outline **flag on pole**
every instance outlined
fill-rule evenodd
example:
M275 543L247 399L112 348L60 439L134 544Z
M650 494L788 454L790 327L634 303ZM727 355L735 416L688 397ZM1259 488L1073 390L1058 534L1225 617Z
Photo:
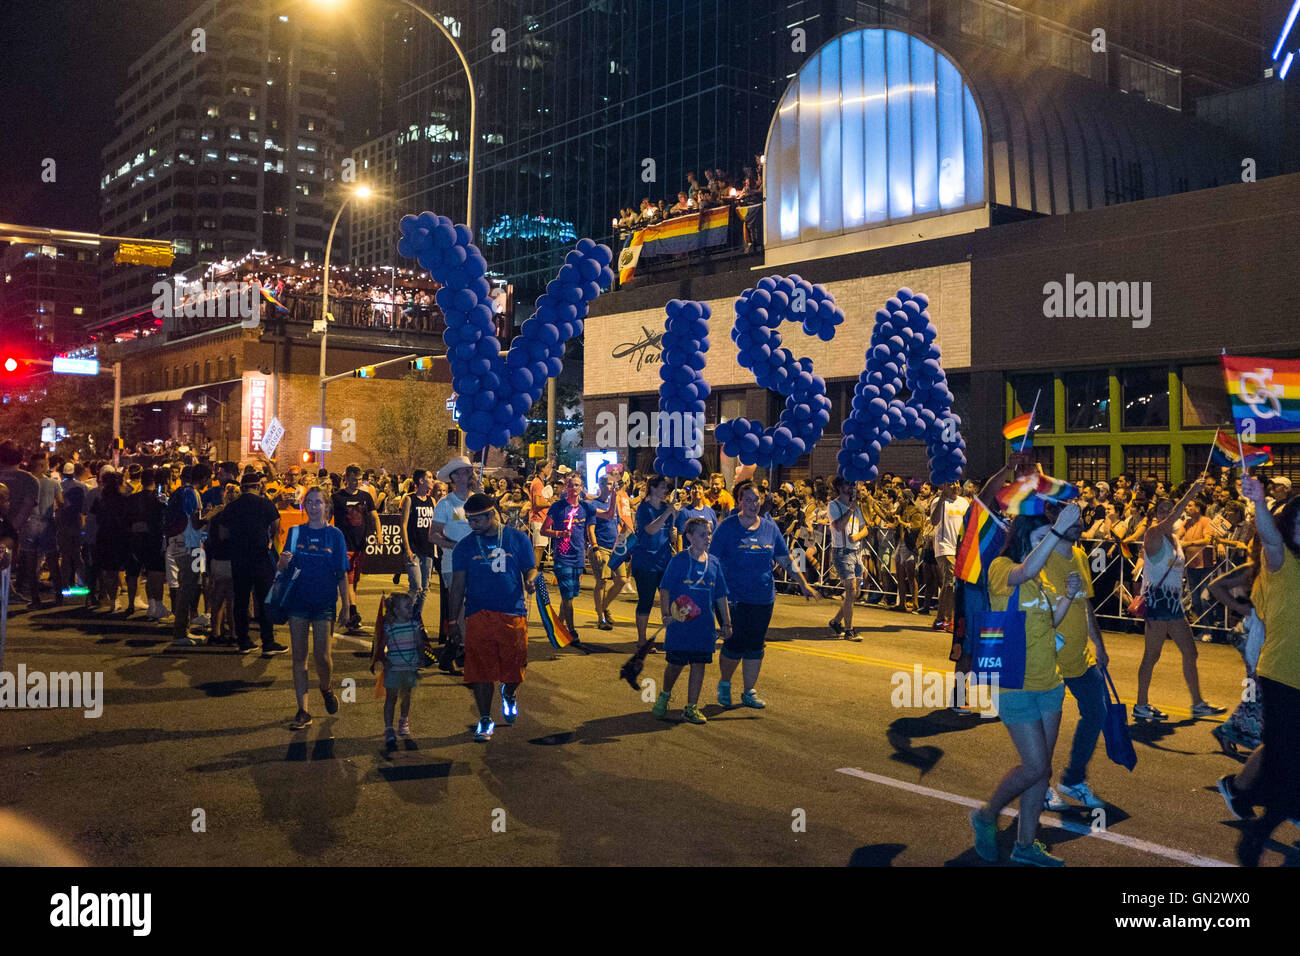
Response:
M258 289L261 296L264 300L281 312L287 313L288 309L271 290L264 286L259 284Z
M978 584L982 574L991 564L994 558L1000 553L1006 538L1006 529L977 497L969 510L965 530L956 555L956 576L967 583Z
M1002 428L1004 437L1010 440L1013 451L1027 451L1031 449L1033 444L1032 438L1033 416L1032 412L1016 417Z
M1300 430L1300 359L1287 360L1231 356L1224 354L1221 359L1236 432L1252 438L1254 434Z
M1078 490L1069 482L1036 472L1018 477L998 492L996 497L1006 515L1035 515L1044 513L1044 506L1047 501L1062 502L1078 497Z
M1237 443L1228 438L1221 429L1216 432L1216 437L1210 453L1210 459L1213 463L1230 468L1272 465L1271 446L1256 446L1240 442L1240 450Z
M550 604L549 591L544 574L538 573L535 578L536 592L535 597L544 630L549 641L555 649L566 647L572 643L574 639L572 635L560 619Z

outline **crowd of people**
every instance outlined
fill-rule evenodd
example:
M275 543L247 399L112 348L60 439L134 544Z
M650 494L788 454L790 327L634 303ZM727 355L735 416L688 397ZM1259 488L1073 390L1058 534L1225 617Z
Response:
M1095 574L1097 549L1132 556L1120 595L1140 600L1145 639L1133 717L1148 722L1169 718L1148 699L1153 671L1168 639L1179 651L1193 719L1227 713L1202 697L1188 612L1209 600L1236 629L1253 691L1214 732L1226 751L1253 751L1239 774L1218 781L1233 816L1250 822L1258 805L1266 812L1243 830L1240 859L1253 863L1273 827L1296 812L1300 677L1300 508L1289 481L1203 477L1172 489L1153 476L1079 482L1074 500L1049 500L1038 514L1001 514L996 492L1037 466L1018 453L988 482L938 485L886 473L870 484L818 477L777 484L747 476L730 486L720 473L685 482L607 467L592 495L577 472L541 461L528 474L484 471L463 457L406 476L348 466L341 475L292 467L279 476L268 463L185 461L124 466L27 454L9 440L0 445L0 564L14 566L11 600L42 608L46 588L57 605L83 583L90 608L160 622L181 648L205 641L251 653L255 620L263 657L292 652L296 731L310 726L308 639L324 708L336 713L331 644L336 630L364 634L357 598L368 542L380 534L379 514L396 515L407 587L388 599L374 627L373 666L384 668L386 747L410 732L411 692L423 667L462 672L480 713L475 739L492 738L496 697L505 723L515 722L527 663L528 599L548 563L559 595L556 618L579 651L588 649L572 612L589 572L596 630L614 630L613 602L630 583L635 589L636 662L657 651L661 631L666 667L652 713L666 717L678 677L689 670L683 720L705 725L700 703L707 666L720 653L716 700L724 707L766 708L757 686L778 589L834 602L827 628L835 638L861 642L854 608L881 603L903 613L936 614L931 627L952 632L955 670L969 675L981 614L1024 611L1026 658L1021 686L1001 688L997 710L1022 760L971 818L977 854L996 860L995 825L1001 809L1019 797L1023 809L1105 806L1086 779L1105 714L1109 659L1097 618L1103 571ZM958 580L957 557L971 507L984 507L1004 526L1005 542L975 580ZM1037 813L1021 813L1012 861L1045 866L1063 865L1037 837ZM1067 767L1053 786L1052 759L1067 688L1080 712ZM425 625L429 594L438 587L438 624ZM960 681L952 710L970 715ZM290 645L276 642L275 621L288 624ZM656 605L662 626L649 629Z
M655 200L645 196L637 206L620 209L617 219L617 228L624 234L676 216L699 212L711 208L728 204L758 202L763 196L762 164L756 156L755 166L744 166L740 175L734 175L717 168L704 170L704 183L700 182L693 170L687 172L685 188L676 194L675 201L671 197Z

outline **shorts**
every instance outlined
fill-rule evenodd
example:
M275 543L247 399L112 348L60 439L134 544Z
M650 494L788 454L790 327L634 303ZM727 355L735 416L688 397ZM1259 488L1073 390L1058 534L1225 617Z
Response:
M540 533L544 523L543 521L531 521L529 527L531 532L533 548L546 548L549 542L548 538Z
M362 549L357 551L348 551L349 566L348 569L348 578L354 590L359 583L360 577L362 575L365 553Z
M527 630L526 617L482 609L467 617L465 625L465 640L464 683L523 683L527 659Z
M683 666L695 663L711 663L713 659L712 652L698 652L666 650L665 657L668 664L678 666Z
M1042 691L1011 690L999 689L995 701L998 715L1004 724L1010 725L1032 723L1061 712L1066 688L1063 683L1051 689Z
M732 630L731 636L723 643L721 655L734 660L762 660L765 650L765 637L774 608L774 604L758 604L729 602Z
M1146 590L1147 599L1145 619L1153 621L1173 621L1183 619L1185 615L1180 589L1162 588L1151 587Z
M385 667L384 674L384 688L391 690L407 690L416 686L418 682L418 671Z
M557 581L557 586L562 599L571 599L577 597L581 591L580 580L583 569L582 566L568 566L556 564L554 570Z
M612 572L608 567L612 554L612 549L597 546L593 559L593 574L598 582L610 579L616 579L626 582L628 575L628 565L626 561L620 564Z
M936 555L936 559L940 577L940 587L944 588L953 587L955 580L955 569L956 559L955 555Z
M290 619L301 619L310 622L323 621L332 622L335 615L335 605L331 606L322 609L300 608L292 608L288 615Z
M860 551L835 548L832 552L835 569L841 581L847 581L851 579L865 579L865 570Z

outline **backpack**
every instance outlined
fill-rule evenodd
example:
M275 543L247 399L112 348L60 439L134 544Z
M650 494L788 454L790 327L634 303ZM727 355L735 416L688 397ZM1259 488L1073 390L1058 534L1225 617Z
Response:
M169 495L164 515L163 526L163 533L168 538L183 534L189 524L189 516L184 511L184 493L187 486L183 486Z

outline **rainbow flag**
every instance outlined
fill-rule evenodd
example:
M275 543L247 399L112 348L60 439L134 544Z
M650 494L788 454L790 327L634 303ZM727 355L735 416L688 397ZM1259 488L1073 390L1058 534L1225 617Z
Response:
M1003 436L1010 440L1012 449L1016 451L1027 451L1032 448L1032 413L1025 413L1006 424L1003 429Z
M1210 454L1210 462L1231 468L1241 466L1248 467L1272 465L1271 446L1255 446L1242 443L1239 450L1237 443L1223 433L1221 429L1216 432L1216 438ZM1245 456L1244 464L1241 459L1243 452Z
M545 577L542 573L538 573L535 578L536 590L536 601L545 633L552 646L558 649L569 646L573 642L574 637L560 619L550 604L549 591Z
M1071 483L1038 472L1019 477L999 491L996 497L1006 515L1035 515L1044 513L1044 506L1047 501L1061 502L1068 501L1078 496L1078 491Z
M618 260L620 283L629 281L634 275L640 257L658 257L683 254L726 243L730 218L730 206L722 205L695 213L679 215L636 231L629 239Z
M956 576L967 583L978 584L982 575L1002 549L1006 536L1006 530L977 497L973 506L969 509L967 523L956 556Z
M1300 431L1300 360L1287 360L1228 356L1224 354L1221 359L1237 434L1247 434Z
M263 299L281 312L288 312L287 307L283 305L271 290L259 284L258 289Z

